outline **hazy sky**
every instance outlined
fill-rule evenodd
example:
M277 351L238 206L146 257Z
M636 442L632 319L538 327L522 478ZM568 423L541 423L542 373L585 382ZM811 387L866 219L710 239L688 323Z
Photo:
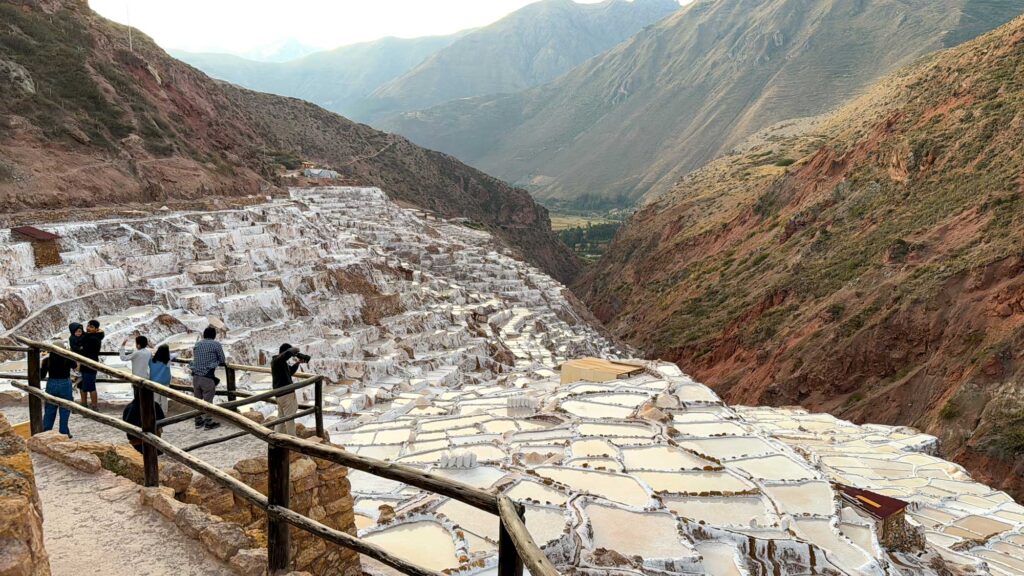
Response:
M130 16L131 25L151 36L165 49L226 52L251 55L252 51L281 44L290 39L318 48L329 48L389 36L410 37L445 34L488 24L535 0L183 0L89 0L91 7L105 17L126 24Z

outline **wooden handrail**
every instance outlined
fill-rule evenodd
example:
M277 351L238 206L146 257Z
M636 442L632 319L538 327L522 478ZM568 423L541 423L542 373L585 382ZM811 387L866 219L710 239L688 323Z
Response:
M295 526L320 536L334 543L351 549L380 561L391 567L416 576L445 576L440 573L423 568L396 557L378 546L329 527L289 509L270 505L263 494L225 472L198 459L154 434L146 433L139 427L127 423L117 418L88 409L74 402L59 398L23 384L14 384L15 387L49 403L68 409L80 415L122 431L152 445L177 461L222 485L260 509Z
M16 346L4 345L0 345L0 351L16 352L20 352L27 353L30 349L27 347Z
M314 376L287 386L266 391L235 400L214 405L219 408L226 409L234 408L258 402L264 400L277 397L314 384L323 378L320 376ZM196 416L203 411L198 409L186 412L170 417L165 418L158 423L161 427L187 420Z
M30 347L46 350L76 361L95 370L125 379L135 385L145 387L187 406L194 408L227 421L268 443L308 455L331 461L456 499L493 514L498 514L496 498L493 493L408 466L375 459L351 453L339 447L320 444L288 435L277 433L235 412L230 411L122 370L108 366L64 349L18 336L13 337Z
M271 368L263 366L247 365L228 362L222 365L223 367L239 371L266 374L272 374ZM179 358L174 359L175 363L187 365L191 363L191 359ZM315 374L302 372L297 372L293 375L303 378L315 376Z
M234 433L197 443L183 448L184 451L191 452L197 449L208 446L217 444L248 435L246 431L239 431ZM269 427L300 418L315 413L315 407L299 411L292 415L277 418L263 422L263 426Z
M520 557L532 576L559 576L559 572L537 546L533 540L513 501L505 495L500 495L498 499L499 516L505 529L511 538Z
M504 496L412 467L351 453L339 447L276 432L237 413L119 369L108 366L64 349L18 336L13 337L30 348L29 355L44 349L147 390L161 394L191 408L226 420L241 429L242 434L250 434L269 444L271 456L280 449L326 460L445 496L499 516L503 540L511 541L518 554L536 576L559 576L557 572L531 537L514 503ZM269 516L316 534L335 543L375 558L392 567L417 576L441 576L436 572L427 570L390 555L381 548L326 526L270 501L263 495L237 480L156 436L121 421L45 393L31 383L27 386L15 383L15 387L25 391L36 401L43 399L131 434L195 470L226 486L254 504L266 510ZM499 575L508 576L521 572L522 564L506 572L499 557ZM234 365L234 369L249 369L242 365ZM286 456L278 461L288 462Z

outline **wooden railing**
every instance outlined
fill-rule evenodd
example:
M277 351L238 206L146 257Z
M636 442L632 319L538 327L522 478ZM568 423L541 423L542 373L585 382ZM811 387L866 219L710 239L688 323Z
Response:
M227 378L229 401L222 404L209 403L181 391L184 387L167 387L55 346L15 336L24 347L0 346L0 351L24 352L27 356L26 376L0 375L15 380L27 380L27 384L14 383L15 387L28 393L32 435L42 432L42 406L45 401L126 433L142 441L146 486L158 486L158 451L224 486L253 505L265 511L267 516L268 570L270 574L287 571L290 560L289 524L330 542L366 555L406 574L418 576L443 576L437 572L416 565L394 555L376 545L325 525L289 509L289 451L323 459L454 499L499 517L498 576L522 576L524 563L533 576L557 576L558 572L532 539L524 523L524 507L505 496L404 465L357 455L333 445L275 432L269 426L312 413L317 414L317 434L323 438L322 403L322 376L300 373L302 380L289 387L253 394L235 390L234 377L237 371L270 372L266 368L229 364ZM142 411L142 426L135 425L41 391L40 360L43 351L70 359L112 377L113 381L133 383ZM249 434L265 442L268 448L268 495L263 494L215 467L190 454L191 450ZM157 429L201 414L215 416L239 428L239 432L184 448L176 447L160 437ZM289 416L260 424L238 413L237 407L256 402L274 402L276 397L310 385L316 386L315 404ZM193 410L183 414L156 421L153 405L153 393L159 393Z

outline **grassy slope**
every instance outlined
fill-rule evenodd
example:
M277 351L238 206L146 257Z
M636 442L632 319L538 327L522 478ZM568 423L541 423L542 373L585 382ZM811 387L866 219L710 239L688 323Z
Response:
M980 477L1024 496L1024 402L1020 383L1024 372L1024 17L1008 25L964 46L936 55L889 79L799 137L766 135L753 148L718 160L685 178L671 193L642 209L617 237L605 258L578 284L577 290L614 332L657 356L675 360L723 393L732 403L799 403L856 420L916 425L940 436L948 453L968 465Z

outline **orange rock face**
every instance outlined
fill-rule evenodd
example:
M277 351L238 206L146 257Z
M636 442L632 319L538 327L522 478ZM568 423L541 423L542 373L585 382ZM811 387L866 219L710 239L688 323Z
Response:
M50 576L50 566L43 539L41 506L35 484L33 468L25 441L16 435L4 415L0 413L0 574L7 576Z

